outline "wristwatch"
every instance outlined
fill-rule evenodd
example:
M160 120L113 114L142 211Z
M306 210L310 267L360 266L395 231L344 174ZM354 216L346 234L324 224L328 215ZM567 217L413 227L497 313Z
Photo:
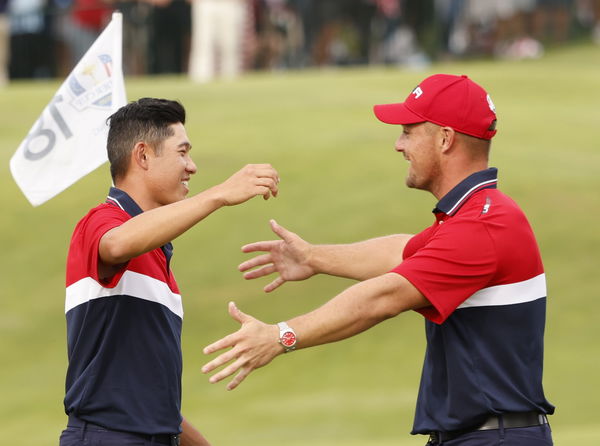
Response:
M279 332L279 342L284 348L286 353L294 350L297 342L297 338L296 334L292 328L288 326L287 322L278 322Z

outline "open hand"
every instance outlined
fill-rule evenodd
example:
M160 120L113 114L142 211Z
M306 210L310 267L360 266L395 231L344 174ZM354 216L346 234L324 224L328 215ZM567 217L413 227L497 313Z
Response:
M279 225L275 220L270 220L270 224L273 231L282 240L263 241L252 243L242 247L242 251L247 253L261 251L266 251L267 253L253 258L239 265L239 270L244 273L244 279L254 279L277 272L279 276L264 288L265 293L272 291L287 281L297 281L304 280L315 274L314 269L309 265L311 245L296 234ZM250 271L255 266L260 268Z
M208 373L223 365L230 364L209 378L209 382L215 383L239 371L239 372L227 386L227 390L233 390L254 370L267 364L275 357L285 351L278 342L279 332L277 325L268 325L239 310L234 303L230 302L228 306L229 314L242 325L238 331L223 338L204 348L204 354L210 354L231 347L231 349L223 353L202 367L202 373Z

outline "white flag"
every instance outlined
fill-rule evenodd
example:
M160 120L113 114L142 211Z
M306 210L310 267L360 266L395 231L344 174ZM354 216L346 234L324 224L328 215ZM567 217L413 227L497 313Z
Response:
M107 118L126 103L126 99L122 67L122 17L120 13L113 13L112 20L79 62L46 107L10 161L11 172L16 182L32 205L37 206L53 197L107 161L106 143L108 132Z

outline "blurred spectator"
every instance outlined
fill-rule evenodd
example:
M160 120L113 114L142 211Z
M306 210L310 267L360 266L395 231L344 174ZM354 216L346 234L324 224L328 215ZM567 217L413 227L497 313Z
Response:
M592 5L593 28L592 35L593 39L596 44L600 45L600 0L592 0L593 4Z
M153 6L149 19L149 33L148 64L149 72L153 74L180 73L187 71L191 22L190 16L191 12L189 2L182 0L148 0Z
M52 56L53 50L50 28L48 24L48 18L45 11L46 5L46 0L17 0L9 2L8 6L10 25L10 57L9 70L10 78L46 78L54 75L54 61Z
M125 75L144 75L148 70L149 34L150 15L152 11L152 7L148 0L122 0L116 2L116 8L122 13L123 19L123 67Z
M415 68L421 68L429 63L429 57L425 55L416 36L416 31L409 22L406 7L406 2L399 0L376 0L377 13L373 21L375 33L374 38L375 43L371 50L371 60L376 63L382 63Z
M403 21L415 35L419 48L431 55L435 53L436 48L435 35L435 28L437 25L435 22L435 11L434 0L403 0Z
M468 24L465 12L468 0L436 0L435 5L436 17L440 25L439 40L439 52L442 58L464 55L468 48L469 40Z
M369 63L371 50L371 25L377 10L375 4L370 0L347 0L343 2L332 0L321 0L315 3L314 17L316 21L314 43L312 48L313 62L317 65L343 65Z
M569 37L572 14L573 0L537 0L537 5L534 17L534 33L537 39L543 42L552 43L565 43Z
M8 0L0 0L0 86L5 85L8 81L8 67L10 35L9 30L10 30L8 14L7 7L8 9Z
M246 30L248 9L250 5L244 0L192 0L192 36L189 73L192 80L198 82L207 82L217 77L229 79L237 77L242 70L243 54L243 37Z
M95 41L106 25L110 22L111 18L112 9L109 5L109 0L72 0L71 12L64 24L64 37L68 43L72 66L75 66Z
M543 47L539 40L535 39L533 35L535 34L532 29L532 17L535 13L536 0L511 0L504 2L500 2L504 6L497 10L494 55L501 58L517 60L539 58L543 53Z
M255 11L256 17L256 24L257 44L255 55L255 68L264 69L298 68L304 64L303 55L304 40L303 29L298 15L291 6L284 0L260 0Z
M384 63L388 64L397 62L396 56L396 52L393 48L393 42L397 34L401 28L401 0L372 0L378 9L373 21L372 25L374 41L379 43L372 48L370 61L377 63Z
M600 0L256 0L0 0L0 86L9 77L64 77L81 58L110 20L113 7L123 12L123 63L125 73L129 75L188 72L192 80L203 82L219 77L234 78L245 69L282 69L318 66L382 63L421 69L433 59L486 56L513 59L541 57L544 50L542 43L559 44L586 35L600 45ZM11 35L7 45L7 31Z
M466 51L466 55L488 55L501 58L514 59L536 58L541 56L543 52L543 47L540 42L532 37L532 16L535 12L536 0L508 0L500 2L492 0L468 0L466 8L466 19L469 24L469 44Z
M348 8L345 14L348 20L352 23L356 30L359 40L357 56L354 63L365 64L369 63L372 49L372 25L378 11L378 7L375 1L369 0L353 0L345 2L346 7Z
M66 76L72 69L76 62L71 54L71 34L70 30L71 26L71 11L73 0L51 0L49 7L49 11L51 19L51 33L53 37L54 53L56 69L54 74L62 78ZM17 0L9 0L12 1L19 1Z
M302 43L298 51L294 65L301 68L311 64L310 57L314 34L312 17L313 3L316 0L289 0L287 2L296 15L300 29L299 33L302 37Z
M576 20L577 28L577 36L581 35L581 30L585 34L590 34L593 42L600 45L600 0L576 0L573 14Z
M338 2L334 0L316 0L311 3L311 10L309 19L312 24L311 34L311 60L313 64L319 66L331 63L333 58L339 58L341 55L342 44L338 37L341 33L343 24ZM347 44L344 44L345 50L347 52ZM337 37L339 42L334 43Z

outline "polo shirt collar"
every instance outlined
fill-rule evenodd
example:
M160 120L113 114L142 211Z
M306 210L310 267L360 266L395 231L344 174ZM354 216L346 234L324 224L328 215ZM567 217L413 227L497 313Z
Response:
M492 167L472 174L462 181L452 189L437 203L436 208L432 211L435 213L443 213L449 216L454 215L467 200L475 193L483 189L497 188L497 168Z
M111 203L117 206L126 212L132 217L134 217L142 213L143 211L135 201L125 192L115 187L111 187L108 194L107 198L107 202Z
M126 192L115 187L111 187L106 201L118 207L129 214L132 218L142 213L143 211L140 207ZM173 245L169 242L161 247L162 250L167 260L167 268L168 266L173 253Z

